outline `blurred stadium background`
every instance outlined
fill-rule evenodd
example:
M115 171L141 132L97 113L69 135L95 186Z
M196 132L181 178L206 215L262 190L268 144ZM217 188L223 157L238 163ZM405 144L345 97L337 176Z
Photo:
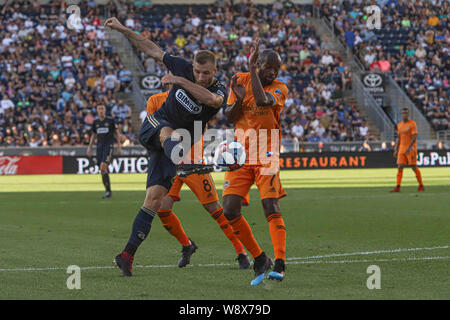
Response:
M166 71L163 65L135 51L125 38L116 32L105 30L102 25L106 17L116 16L126 25L156 42L166 51L191 59L196 49L212 49L219 57L218 78L226 84L234 72L247 71L248 45L253 37L260 36L264 47L271 47L281 53L284 63L278 80L286 82L290 91L282 116L283 152L323 151L368 151L391 150L391 144L395 137L395 123L400 120L400 108L407 107L419 130L419 150L449 148L449 120L450 114L448 53L450 36L447 21L448 1L422 1L416 6L407 1L387 0L375 1L382 9L382 30L369 30L366 24L367 16L364 9L371 1L205 1L191 1L187 4L177 0L157 1L36 1L0 1L0 39L0 99L0 153L6 155L14 153L8 149L48 147L80 148L88 145L91 126L95 117L95 104L105 103L109 114L119 121L123 146L139 145L136 138L149 94L161 91L160 79ZM68 27L68 19L73 12L67 9L71 4L80 7L81 23ZM210 123L210 127L225 131L230 125L220 112Z

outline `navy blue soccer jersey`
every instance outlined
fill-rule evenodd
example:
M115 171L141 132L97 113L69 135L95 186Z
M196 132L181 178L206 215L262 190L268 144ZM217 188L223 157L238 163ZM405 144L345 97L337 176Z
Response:
M92 131L97 134L97 143L98 145L103 144L114 144L114 136L116 127L115 124L114 119L111 117L106 117L105 119L101 120L97 118L94 122L93 124Z
M161 117L174 126L175 129L182 128L189 130L193 136L194 121L202 121L202 133L208 121L219 111L221 107L225 106L227 99L227 92L225 87L215 78L213 82L207 89L211 92L219 95L223 97L223 106L216 108L203 104L198 101L186 90L180 86L174 85L162 107L155 112L155 117ZM194 83L193 64L182 58L173 56L167 53L163 57L164 64L173 75L183 77Z

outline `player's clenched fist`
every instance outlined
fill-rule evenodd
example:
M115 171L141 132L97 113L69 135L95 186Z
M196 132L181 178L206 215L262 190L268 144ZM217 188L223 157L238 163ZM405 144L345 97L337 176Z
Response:
M119 30L125 27L120 23L118 19L114 17L110 18L108 18L105 22L104 26L107 27L108 27L114 30Z
M177 77L170 73L168 73L161 78L161 82L163 86L168 85L174 85L178 84L179 77Z

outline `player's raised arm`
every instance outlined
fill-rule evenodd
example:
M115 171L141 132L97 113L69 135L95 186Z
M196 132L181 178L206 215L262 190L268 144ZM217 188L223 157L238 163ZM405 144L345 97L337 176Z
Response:
M191 94L201 103L213 107L218 108L223 105L224 99L224 95L217 94L210 91L204 87L186 79L187 78L171 75L173 74L166 74L161 80L162 84L164 85L168 84L181 86Z
M249 60L249 69L251 77L251 81L252 89L256 105L259 106L273 106L275 103L274 98L271 94L264 91L264 87L272 82L278 74L279 69L281 65L281 60L279 56L275 51L271 50L261 58L259 51L260 41L258 38L251 46L251 54ZM263 64L265 68L261 78L261 69L258 73L258 67L260 70Z
M141 35L136 33L132 30L122 25L117 18L114 17L107 19L104 25L106 27L108 27L121 33L129 39L132 44L136 46L136 47L147 55L153 58L158 61L162 61L164 55L164 51L160 47L150 40L145 38Z

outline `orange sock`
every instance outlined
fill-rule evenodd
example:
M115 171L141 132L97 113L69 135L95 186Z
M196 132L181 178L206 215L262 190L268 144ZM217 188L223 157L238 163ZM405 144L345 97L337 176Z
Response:
M420 170L417 167L414 171L416 175L417 180L419 184L419 186L423 186L423 183Z
M209 215L214 219L220 227L223 232L226 236L231 242L235 249L237 256L241 253L245 253L244 249L242 244L238 238L234 233L234 232L233 228L229 225L228 221L223 214L223 209L222 207Z
M254 258L255 258L262 254L262 251L255 239L254 239L251 228L246 220L243 216L239 216L239 217L229 221L229 224L233 227L234 233Z
M170 214L166 216L162 216L158 215L162 223L163 227L167 229L167 231L177 239L182 246L187 246L191 244L191 243L184 231L180 221L176 215L172 212L173 211L169 209L167 210L158 210L158 213L168 213Z
M286 244L286 230L284 222L281 213L271 213L267 218L269 225L270 233L274 250L274 256L275 260L280 259L285 260Z
M397 186L400 186L401 184L403 173L403 169L398 169L397 178Z

